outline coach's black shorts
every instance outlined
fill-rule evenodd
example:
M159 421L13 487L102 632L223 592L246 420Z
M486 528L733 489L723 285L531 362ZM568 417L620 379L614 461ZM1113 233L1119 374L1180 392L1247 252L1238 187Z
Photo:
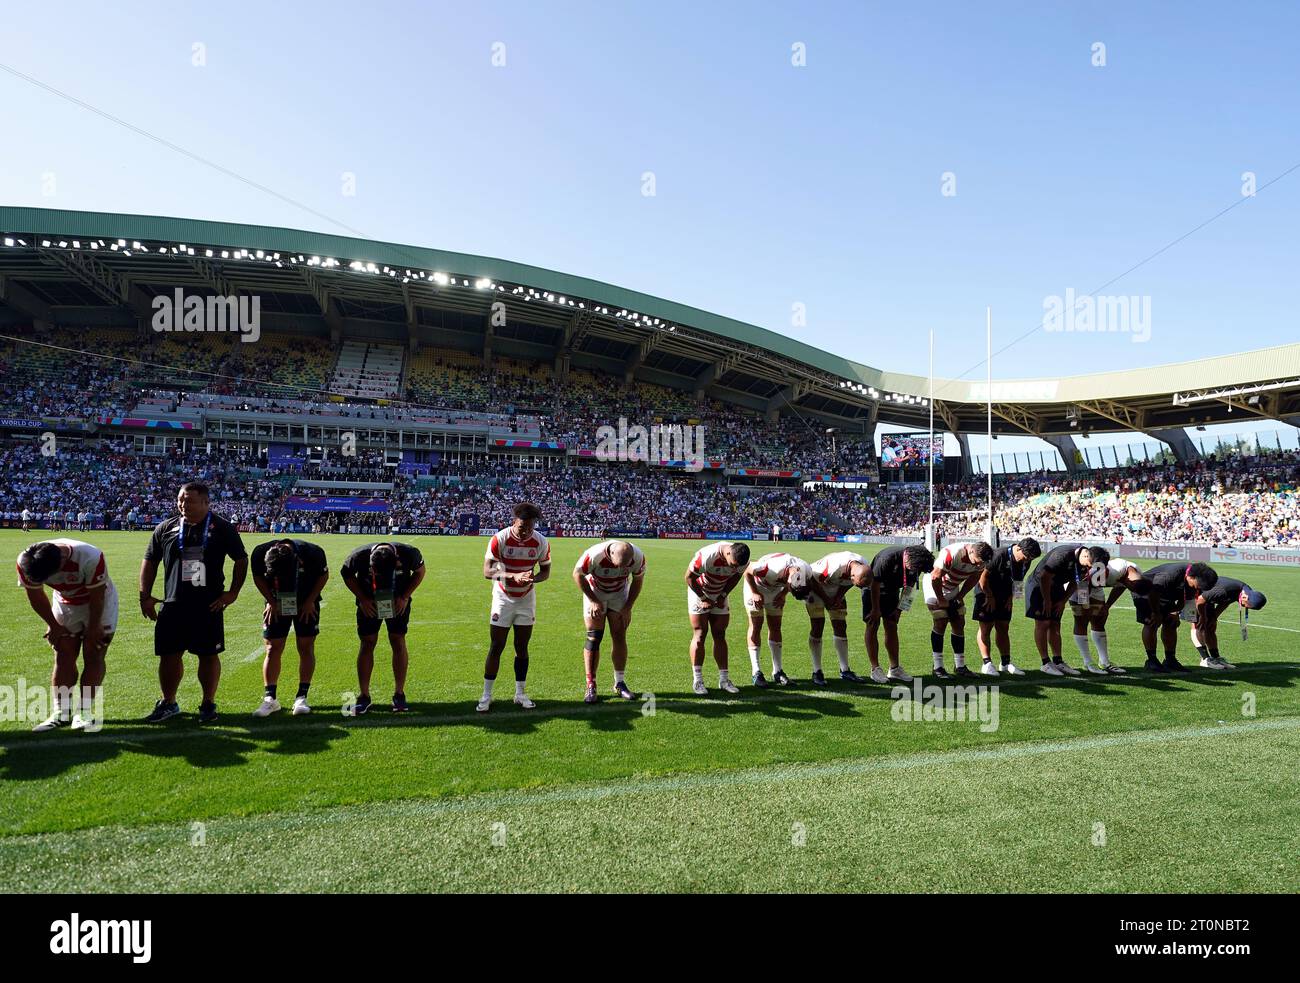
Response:
M1141 624L1146 624L1152 615L1152 608L1148 597L1139 596L1135 594L1133 599L1134 603L1136 621ZM1160 621L1164 621L1178 617L1182 609L1181 603L1176 599L1168 600L1162 599L1159 606Z
M264 627L262 635L265 640L277 640L287 638L291 627L298 638L319 636L319 608L316 615L309 619L299 616L292 617L284 616L273 619L270 624ZM304 600L299 598L298 602L300 611Z
M1008 589L1005 593L999 592L986 593L977 589L975 593L975 598L972 617L976 622L996 622L1007 621L1012 617L1014 594L1013 589Z
M205 603L164 602L160 607L155 627L155 656L161 656L186 652L202 656L216 655L224 650L224 620L222 611L209 611Z
M900 590L896 588L893 589L882 587L880 593L880 607L882 620L899 611L899 604ZM868 621L872 608L871 590L867 589L861 592L863 605L862 618L864 623Z
M1064 596L1053 596L1045 605L1043 592L1040 585L1036 580L1026 585L1026 598L1025 613L1027 617L1037 621L1047 621L1058 622L1063 619L1064 607L1058 612L1054 610Z
M405 635L407 632L413 601L408 601L404 609L400 614L388 619L382 619L387 626L387 632L390 637ZM358 636L362 638L377 635L381 624L381 619L366 617L358 603L356 615Z

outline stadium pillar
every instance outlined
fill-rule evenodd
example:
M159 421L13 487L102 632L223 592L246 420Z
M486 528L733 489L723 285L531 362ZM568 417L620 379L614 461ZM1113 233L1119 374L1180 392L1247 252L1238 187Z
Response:
M1058 450L1068 473L1072 474L1077 473L1080 467L1076 459L1077 447L1073 436L1068 434L1044 436L1043 439Z
M961 452L960 463L960 478L965 479L973 476L973 469L971 461L971 453L969 439L969 435L959 433L955 435L958 441Z
M1168 445L1173 451L1179 463L1186 463L1200 460L1202 456L1200 451L1188 435L1184 428L1170 428L1166 429L1149 431L1147 434Z

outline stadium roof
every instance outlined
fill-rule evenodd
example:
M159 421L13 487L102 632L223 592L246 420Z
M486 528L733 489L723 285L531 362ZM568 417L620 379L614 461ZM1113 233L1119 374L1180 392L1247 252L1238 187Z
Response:
M0 206L0 303L29 319L71 325L101 322L90 315L111 310L128 321L148 321L152 296L181 286L195 292L260 295L264 320L272 330L312 330L350 336L563 360L691 389L757 408L814 414L827 419L924 427L928 419L928 378L864 365L761 327L600 281L494 258L316 232L177 218ZM994 431L1043 435L1115 430L1152 431L1256 416L1282 420L1300 417L1300 343L1153 368L1054 378L997 380L993 383ZM986 385L979 381L938 379L935 384L936 423L958 434L984 431ZM488 317L494 300L505 304L507 327L491 327Z

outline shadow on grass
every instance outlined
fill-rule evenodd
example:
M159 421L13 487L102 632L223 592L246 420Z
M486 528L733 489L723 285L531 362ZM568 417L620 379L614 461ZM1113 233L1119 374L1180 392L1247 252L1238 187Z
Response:
M794 687L759 689L748 685L736 696L714 688L704 698L687 691L656 692L652 704L645 693L632 702L608 697L591 706L574 700L539 700L535 709L524 711L505 699L495 702L491 711L480 715L468 701L412 703L409 713L393 714L381 703L361 718L347 718L336 712L317 712L304 719L282 715L264 719L224 716L216 725L199 726L195 715L184 714L160 725L144 725L137 719L112 719L97 733L58 732L43 734L17 733L0 740L0 780L35 781L50 779L77 767L108 762L126 752L164 759L182 759L195 768L227 768L245 764L255 751L294 756L321 753L360 731L472 727L506 736L537 733L553 718L585 722L594 732L613 733L633 730L639 718L652 715L687 715L704 721L760 715L771 719L814 722L818 719L863 717L860 699L891 701L896 687L835 681L823 688L801 680ZM1001 699L1047 700L1052 690L1076 690L1092 696L1125 697L1132 691L1163 691L1175 696L1184 686L1231 687L1245 682L1255 687L1294 688L1300 669L1292 662L1252 663L1224 673L1196 668L1181 674L1151 674L1138 669L1122 676L1043 677L1036 673L1021 677L982 677L947 682L946 688L978 689L997 684ZM929 675L917 677L923 689L940 684ZM896 684L914 694L912 684Z

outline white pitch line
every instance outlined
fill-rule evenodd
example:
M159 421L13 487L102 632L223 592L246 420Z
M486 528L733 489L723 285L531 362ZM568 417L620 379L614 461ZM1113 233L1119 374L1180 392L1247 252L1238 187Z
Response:
M510 707L508 697L493 701L501 709L486 715L475 712L446 715L431 715L415 712L399 715L374 709L361 718L345 717L335 707L315 709L308 720L230 729L230 724L176 729L165 723L148 733L120 733L115 728L144 726L143 722L114 726L113 730L90 734L70 732L59 737L0 743L0 752L10 754L21 751L119 742L126 750L136 744L217 736L255 739L336 726L359 730L469 723L513 723L570 716L579 720L608 712L638 710L644 706L645 700L628 701L607 699L593 706L574 701L528 712ZM671 714L675 708L699 710L711 707L741 707L767 704L786 705L798 700L833 700L888 699L893 686L872 685L868 689L782 690L739 698L689 697L656 700L656 710ZM1151 674L1138 669L1122 675L1051 677L1032 670L1025 677L982 677L945 684L949 686L996 686L1001 689L1034 685L1060 687L1141 683L1154 679L1166 682L1195 678L1191 676ZM1300 664L1247 665L1230 671L1194 670L1205 678L1230 679L1252 672L1300 669ZM938 684L926 677L918 677L924 686ZM910 691L912 684L894 684Z
M1277 630L1294 633L1300 633L1300 629L1291 628L1262 624L1252 623L1248 626L1251 630L1258 629ZM1122 610L1131 611L1135 611L1134 607L1130 605L1122 605L1116 604L1115 607Z
M221 817L224 827L272 825L290 819L330 823L341 812L381 813L391 816L424 816L598 801L619 796L652 796L666 793L857 776L886 771L997 762L1053 754L1211 738L1288 731L1300 728L1300 717L1281 717L1210 726L1204 725L1133 731L1061 740L1006 743L991 747L864 758L852 758L820 763L779 764L725 771L675 774L649 778L625 778L606 782L476 793L441 799L402 799L246 817ZM101 837L108 830L118 829L147 840L154 837L175 838L175 824L151 824L145 827L113 826L58 832L0 836L0 850L21 849L44 841Z

